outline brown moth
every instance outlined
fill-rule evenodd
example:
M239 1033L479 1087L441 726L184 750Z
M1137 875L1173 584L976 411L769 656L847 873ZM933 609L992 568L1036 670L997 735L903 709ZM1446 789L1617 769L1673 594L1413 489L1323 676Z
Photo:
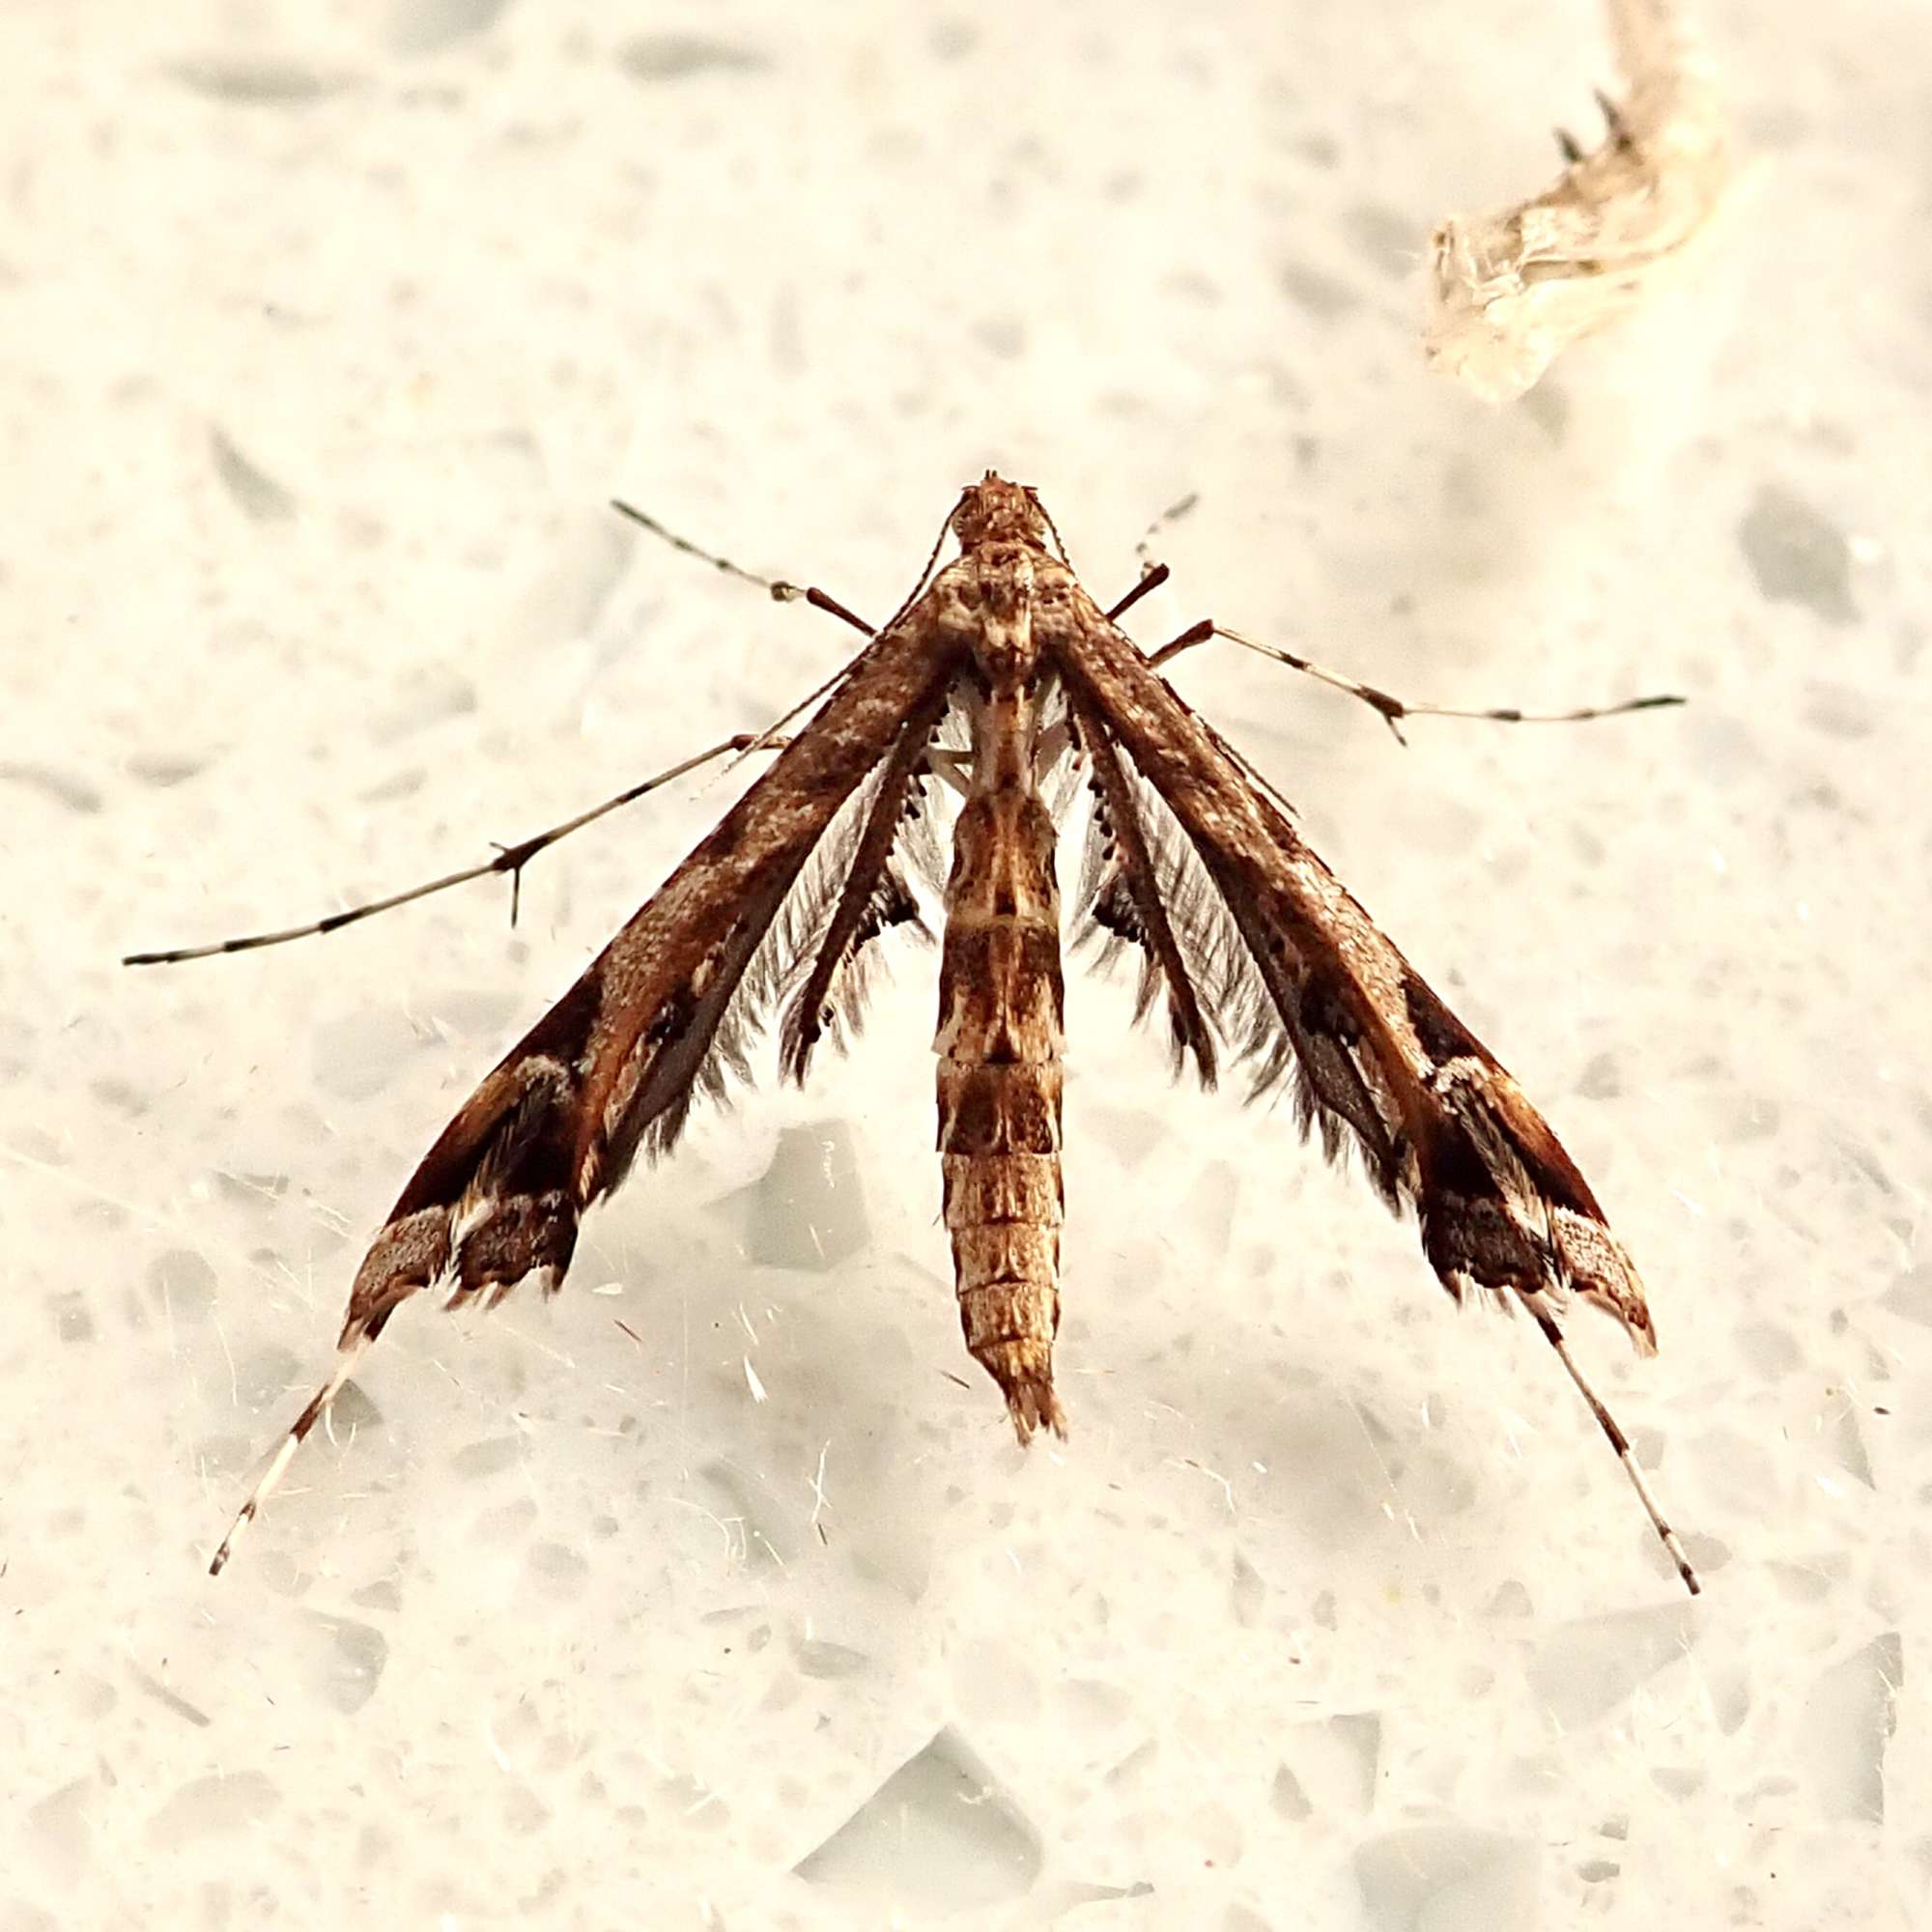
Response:
M948 523L960 552L875 632L822 593L769 582L777 597L805 596L868 633L808 724L788 739L735 739L714 751L782 748L777 759L459 1109L417 1168L356 1270L332 1372L294 1424L212 1560L216 1573L307 1435L403 1302L426 1288L493 1305L526 1278L553 1293L569 1266L582 1212L620 1183L638 1156L668 1153L696 1098L744 1072L749 1033L778 1005L782 1070L802 1082L818 1044L855 1025L882 934L922 924L907 869L936 869L930 810L941 787L961 793L944 898L936 1078L944 1200L966 1347L1000 1387L1018 1436L1065 1428L1051 1363L1060 1312L1063 978L1055 802L1080 775L1094 794L1076 929L1139 959L1139 1012L1163 996L1173 1060L1212 1087L1223 1046L1250 1064L1255 1094L1292 1083L1298 1118L1333 1157L1351 1144L1386 1202L1416 1208L1426 1257L1455 1300L1485 1296L1527 1309L1592 1406L1688 1589L1700 1585L1620 1432L1568 1352L1560 1321L1574 1294L1609 1313L1646 1355L1656 1348L1641 1283L1586 1182L1516 1082L1434 993L1300 837L1264 786L1157 670L1176 652L1227 631L1204 622L1151 658L1113 620L1167 574L1157 567L1108 612L1077 582L1034 491L988 475L964 491ZM304 928L129 961L156 964L320 931L484 872L512 872L567 832L701 761L696 758L472 869ZM1357 695L1390 722L1420 709L1284 653L1268 653Z

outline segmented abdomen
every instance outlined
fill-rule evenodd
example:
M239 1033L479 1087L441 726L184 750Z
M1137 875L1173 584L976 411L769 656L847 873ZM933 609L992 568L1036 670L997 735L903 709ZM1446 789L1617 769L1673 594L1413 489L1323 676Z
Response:
M1018 757L1000 757L997 747L979 746L981 783L964 803L957 822L942 956L937 1084L945 1209L967 1348L1000 1385L1022 1442L1040 1425L1065 1433L1052 1380L1051 1349L1059 1319L1058 1260L1064 1198L1060 1161L1064 1027L1058 893L1054 866L1055 828L1032 777L1030 731L1022 699L1003 718L997 701L981 728L1010 730L1026 749Z

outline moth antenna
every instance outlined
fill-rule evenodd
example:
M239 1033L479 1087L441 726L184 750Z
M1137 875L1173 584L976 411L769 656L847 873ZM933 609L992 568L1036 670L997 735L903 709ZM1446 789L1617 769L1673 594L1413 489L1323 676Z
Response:
M934 572L941 552L952 527L952 516L950 515L941 527L926 560L911 592L883 628L889 631L902 620L919 601Z
M1035 504L1051 536L1061 560L1071 571L1071 561L1063 539L1049 511L1035 498Z
M1552 1318L1538 1312L1535 1319L1595 1416L1629 1477L1657 1534L1690 1596L1701 1594L1701 1582L1679 1539L1665 1518L1632 1451L1631 1444L1607 1407L1590 1384L1570 1352L1560 1329Z
M226 1565L239 1539L280 1482L297 1452L340 1393L374 1342L374 1333L361 1323L354 1323L342 1339L331 1373L296 1420L237 1514L209 1564L209 1575L217 1577Z
M1135 555L1141 559L1144 575L1156 567L1151 553L1152 540L1164 529L1187 515L1199 504L1199 492L1189 492L1157 514L1150 523L1135 546Z

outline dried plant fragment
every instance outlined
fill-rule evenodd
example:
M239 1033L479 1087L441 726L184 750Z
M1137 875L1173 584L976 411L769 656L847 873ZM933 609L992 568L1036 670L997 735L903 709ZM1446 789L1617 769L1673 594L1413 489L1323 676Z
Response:
M1558 134L1568 163L1555 185L1532 200L1477 216L1449 216L1433 235L1425 350L1431 360L1490 401L1510 401L1529 390L1571 343L1627 315L1711 227L1733 179L1729 130L1711 63L1674 0L1607 0L1615 64L1629 90L1621 104L1600 96L1607 129L1601 145L1586 154L1568 134Z

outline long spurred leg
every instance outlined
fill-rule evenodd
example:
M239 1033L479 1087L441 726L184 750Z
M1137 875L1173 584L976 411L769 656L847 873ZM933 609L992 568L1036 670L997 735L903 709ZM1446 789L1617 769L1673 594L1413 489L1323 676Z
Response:
M1198 493L1189 493L1168 506L1151 520L1135 546L1135 553L1141 563L1141 575L1137 583L1105 613L1110 621L1117 621L1124 611L1146 595L1168 581L1169 566L1155 561L1151 549L1152 541L1162 530L1193 510L1199 502Z
M1674 1529L1670 1526L1638 1465L1628 1438L1607 1407L1578 1368L1554 1319L1538 1311L1536 1321L1592 1411L1620 1461L1662 1546L1673 1562L1688 1591L1693 1596L1701 1593L1701 1583Z
M1360 700L1381 717L1401 742L1400 720L1410 717L1432 716L1514 724L1578 723L1686 703L1686 697L1672 694L1649 695L1608 705L1551 712L1533 712L1515 707L1470 708L1408 701L1279 647L1256 640L1209 619L1202 619L1151 656L1150 662L1158 668L1188 649L1218 637L1309 676Z
M512 845L499 847L495 859L304 924L197 947L138 952L123 957L125 966L171 964L266 947L327 933L480 877L508 872L513 880L511 923L517 921L523 868L543 850L618 809L725 753L781 749L791 741L778 733L801 711L825 694L843 672L843 668L762 734L739 734L629 788L585 812ZM870 639L875 629L824 590L758 575L684 538L648 514L621 500L611 506L673 549L766 590L776 602L803 601L844 621Z
M511 845L499 847L497 858L298 926L235 938L197 947L133 953L124 957L123 965L137 966L169 964L257 949L329 932L481 877L508 872L513 878L512 922L516 921L522 870L542 851L616 810L726 753L783 749L790 739L769 733L741 733L639 782L584 812Z

